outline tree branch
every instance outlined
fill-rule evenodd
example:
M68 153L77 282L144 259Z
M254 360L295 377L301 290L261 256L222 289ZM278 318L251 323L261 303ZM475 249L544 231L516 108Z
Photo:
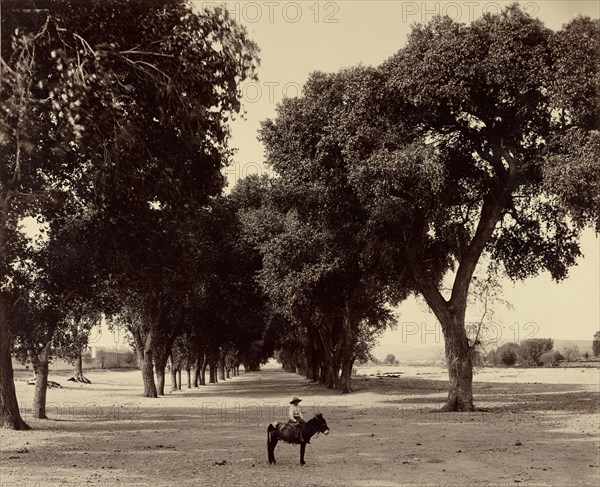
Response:
M473 237L460 262L455 278L450 301L453 307L466 308L466 301L471 280L480 257L496 226L501 217L504 206L505 198L504 194L496 196L494 192L490 192L485 197L478 226Z
M175 59L175 56L161 53L144 51L134 50L133 49L129 50L119 51L119 54L126 55L131 54L144 55L148 55L162 57L171 59Z

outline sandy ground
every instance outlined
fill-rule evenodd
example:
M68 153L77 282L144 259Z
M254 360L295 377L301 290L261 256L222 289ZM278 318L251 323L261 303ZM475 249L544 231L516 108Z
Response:
M51 375L64 389L48 389L48 420L34 420L29 411L34 388L19 377L15 383L23 414L33 429L26 432L0 431L1 487L116 485L129 486L416 486L420 487L497 486L600 486L600 374L598 369L541 369L490 369L477 375L475 389L477 405L485 410L472 413L438 413L446 395L447 383L433 371L396 368L403 373L399 378L357 377L354 382L356 393L343 396L273 367L210 386L176 392L154 400L140 397L140 371L87 373L93 385L82 385L66 382L67 375ZM275 452L278 464L268 465L266 450L266 427L270 421L284 420L288 400L295 395L302 397L305 417L322 411L332 432L313 439L306 452L306 467L299 466L299 447L280 443Z

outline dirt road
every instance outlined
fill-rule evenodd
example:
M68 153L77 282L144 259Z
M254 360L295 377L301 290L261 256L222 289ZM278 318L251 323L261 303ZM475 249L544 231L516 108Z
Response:
M446 396L446 381L418 378L360 378L355 380L356 393L343 396L276 369L267 369L218 384L169 394L157 399L140 398L140 372L89 372L93 385L82 385L65 382L66 376L51 376L64 387L48 391L48 415L52 420L34 421L28 413L34 388L17 379L17 392L25 418L34 429L27 432L1 431L1 486L6 487L102 485L145 486L420 486L549 486L600 485L599 385L483 382L475 385L477 404L488 410L469 414L435 412ZM269 422L284 419L288 401L295 395L301 396L305 417L322 411L331 429L329 436L320 435L307 446L305 467L299 465L299 447L283 444L276 446L277 465L268 465L266 449L266 429Z

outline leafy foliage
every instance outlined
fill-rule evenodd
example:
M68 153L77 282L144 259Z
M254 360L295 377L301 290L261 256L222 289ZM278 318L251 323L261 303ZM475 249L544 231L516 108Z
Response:
M564 356L560 352L556 350L548 351L541 354L539 360L543 365L548 366L555 366L559 361L564 360Z
M493 365L498 366L514 366L516 363L520 353L520 346L516 343L506 343L496 349L492 350L487 357L487 361Z
M560 352L562 357L567 361L573 361L577 360L580 356L580 352L578 346L576 345L572 345L574 346L567 346L562 348L561 352Z
M553 350L553 339L529 339L522 342L519 349L519 360L522 364L535 366L542 365L541 355L545 353Z
M268 161L280 176L277 183L287 195L288 206L275 204L276 211L262 211L262 228L272 232L267 240L265 268L274 274L270 282L288 281L271 298L287 298L285 310L289 312L291 303L305 312L324 298L334 304L356 269L372 277L372 292L395 304L412 291L421 293L443 326L451 381L449 409L472 409L471 383L477 340L470 341L464 324L473 276L482 257L513 279L523 279L545 270L556 280L564 279L580 254L578 239L582 227L595 219L595 125L598 116L597 59L598 21L575 19L557 34L513 4L498 14L487 14L467 26L445 18L436 18L427 24L414 26L406 46L378 68L355 67L334 74L312 73L300 97L282 101L275 120L264 122L261 133ZM576 176L564 185L545 168L570 166ZM589 174L589 186L576 201L578 183ZM453 274L452 288L448 294L442 287L442 279ZM336 275L335 288L324 285L329 275ZM568 69L581 58L581 69ZM290 253L283 252L289 242Z
M230 161L228 121L242 108L237 84L255 75L257 47L223 8L207 8L198 12L190 2L175 0L90 1L50 0L33 6L11 1L2 7L2 68L0 106L0 150L3 161L0 189L2 240L17 240L14 229L22 216L34 215L48 230L44 264L38 260L39 296L59 302L65 325L87 305L117 315L137 331L133 336L151 343L158 327L169 326L170 310L179 305L189 308L189 300L202 292L197 278L191 287L185 286L196 267L192 233L185 228L223 187L222 167ZM1 284L14 283L14 254L3 254ZM41 287L41 278L52 270L52 279ZM51 337L51 329L44 320L37 322ZM32 289L15 290L27 295Z
M594 357L599 357L600 355L600 331L599 331L595 333L592 344L592 352Z

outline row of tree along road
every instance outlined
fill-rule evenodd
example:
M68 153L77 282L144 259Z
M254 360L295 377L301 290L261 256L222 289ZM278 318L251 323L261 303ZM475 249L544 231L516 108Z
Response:
M2 4L0 143L2 166L0 196L0 396L3 427L26 428L16 404L10 353L32 361L37 378L34 414L45 418L45 384L51 352L77 357L92 324L102 315L130 333L141 366L145 397L163 394L166 360L191 372L189 386L228 377L243 365L250 371L275 352L285 367L343 392L350 392L353 363L366 359L378 333L394 322L392 308L413 293L421 295L439 320L444 336L451 389L444 410L473 411L473 361L480 339L465 327L467 302L476 292L478 263L485 262L484 284L501 274L520 280L546 269L557 280L563 279L580 254L578 238L588 225L600 229L598 48L599 22L577 17L556 33L514 6L465 26L443 17L413 28L406 45L379 67L352 67L333 74L312 73L298 98L285 99L260 131L268 162L278 178L246 177L224 196L221 169L230 162L228 121L240 110L239 83L255 77L259 49L222 8L196 11L184 1L91 1L85 3L53 0L35 8L12 2ZM19 229L25 216L37 219L39 232L33 241Z

